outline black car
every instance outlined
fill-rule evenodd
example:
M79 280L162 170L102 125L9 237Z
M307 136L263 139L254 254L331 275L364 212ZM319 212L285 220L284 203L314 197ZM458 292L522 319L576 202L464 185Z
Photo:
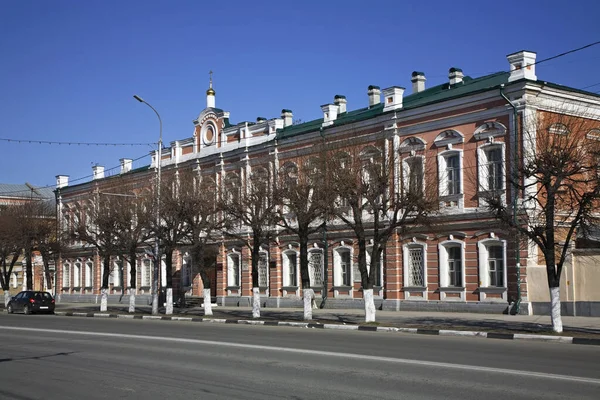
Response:
M36 312L54 313L55 307L55 301L50 293L41 291L22 291L10 299L7 308L8 313L18 312L21 311L25 314L30 314Z

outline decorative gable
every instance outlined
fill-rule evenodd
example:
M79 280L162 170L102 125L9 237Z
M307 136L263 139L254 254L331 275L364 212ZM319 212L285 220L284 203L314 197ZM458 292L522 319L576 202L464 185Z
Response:
M409 153L415 151L421 151L425 149L426 143L421 139L417 137L408 137L400 144L399 149L400 153Z
M442 132L438 135L434 141L437 148L444 147L450 144L450 145L462 143L464 142L464 135L456 130L450 129Z
M494 121L486 122L477 128L474 133L475 140L484 140L491 137L497 137L506 135L507 128L502 124L498 122Z

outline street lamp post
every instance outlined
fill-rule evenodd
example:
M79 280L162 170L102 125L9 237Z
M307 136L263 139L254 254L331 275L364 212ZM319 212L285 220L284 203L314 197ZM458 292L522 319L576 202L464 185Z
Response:
M157 179L156 202L156 229L158 230L160 223L160 198L161 176L162 128L162 121L159 114L155 108L140 97L136 95L132 96L140 102L145 104L152 109L158 118L160 127L157 156ZM153 272L152 293L152 315L158 315L158 284L160 261L160 241L158 232L155 232L155 256Z

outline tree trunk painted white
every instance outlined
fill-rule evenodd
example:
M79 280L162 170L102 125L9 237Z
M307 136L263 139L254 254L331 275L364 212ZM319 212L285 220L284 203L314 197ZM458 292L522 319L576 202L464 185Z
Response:
M172 315L173 313L173 289L171 288L167 288L166 291L166 309L165 314L168 315Z
M260 318L260 290L257 286L252 289L253 293L252 312L253 319L254 318Z
M551 317L552 321L553 331L557 333L563 333L563 327L561 315L560 289L559 287L554 287L550 288L551 308Z
M159 297L158 292L156 289L152 295L152 315L158 315L159 313Z
M314 290L312 289L303 289L303 296L304 320L312 320L312 302L315 296L314 295Z
M108 293L108 289L102 288L101 291L101 298L100 311L102 312L106 312L107 310Z
M373 289L367 289L363 291L365 311L365 322L375 322L376 311L374 303L373 293Z
M4 306L7 307L8 303L10 301L11 295L10 297L10 292L8 290L4 290Z
M135 289L131 288L129 290L129 313L134 313L135 311Z
M213 315L211 303L211 289L209 288L204 288L203 291L203 297L204 315L207 316L211 316Z

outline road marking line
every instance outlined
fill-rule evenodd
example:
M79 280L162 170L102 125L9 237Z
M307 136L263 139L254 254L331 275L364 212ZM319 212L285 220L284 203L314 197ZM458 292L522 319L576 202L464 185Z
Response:
M522 377L532 377L595 384L600 386L600 379L564 375L538 372L469 365L419 360L354 354L315 350L289 348L272 346L246 344L206 340L139 335L82 331L47 329L35 329L36 334L43 332L87 336L110 337L125 339L133 339L182 343L186 343L258 350L274 351L287 353L345 358L420 366L424 366L481 372L498 373L508 375L514 375ZM6 330L31 332L31 328L22 327L0 326L0 329Z

